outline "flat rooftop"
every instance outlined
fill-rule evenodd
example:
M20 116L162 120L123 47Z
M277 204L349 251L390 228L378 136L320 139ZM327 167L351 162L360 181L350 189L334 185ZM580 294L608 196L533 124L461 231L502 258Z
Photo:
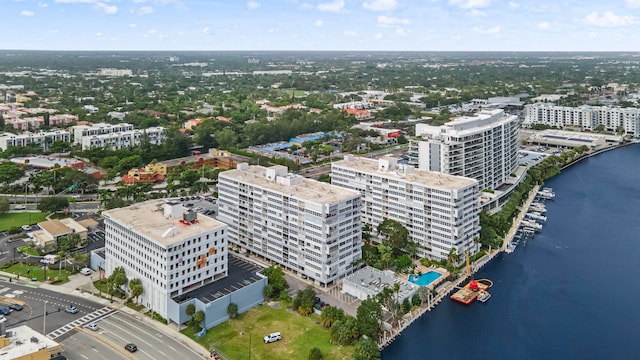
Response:
M419 286L401 279L394 273L388 270L383 271L369 266L366 266L342 280L344 285L345 282L350 283L354 286L358 286L372 297L383 291L384 288L393 288L396 282L400 287L398 295L401 299L411 295Z
M205 303L210 303L241 288L260 281L263 278L256 274L264 268L245 260L235 255L229 254L228 269L228 276L212 283L182 294L173 298L174 301L180 303L190 299L196 298Z
M410 167L406 173L396 165L394 169L386 171L379 169L379 160L360 157L354 157L351 159L346 159L332 163L332 166L352 169L360 172L374 174L389 178L397 179L403 182L417 184L429 187L451 190L455 190L467 187L477 183L477 180L460 176L446 174L424 170L417 169L407 165L404 165Z
M0 359L14 359L23 357L27 357L31 354L35 353L43 349L58 347L61 346L56 342L25 325L21 325L7 330L7 336L11 341L9 345L2 348L0 348Z
M131 228L143 235L164 245L170 245L174 243L179 242L186 238L195 236L205 232L225 227L225 224L210 217L199 214L197 218L197 222L187 225L180 222L182 218L174 219L165 217L163 209L163 205L170 202L163 199L157 199L134 204L130 206L106 211L102 214L105 218L109 218L123 225ZM173 235L164 237L163 236L169 229L173 229ZM182 207L182 212L186 212L187 208Z
M267 167L253 165L244 170L237 169L223 172L219 177L227 177L244 184L249 184L273 191L278 192L291 197L316 203L333 203L361 196L358 192L340 188L323 182L305 178L299 175L288 173L283 177L285 177L293 180L291 185L280 183L267 179L266 174Z

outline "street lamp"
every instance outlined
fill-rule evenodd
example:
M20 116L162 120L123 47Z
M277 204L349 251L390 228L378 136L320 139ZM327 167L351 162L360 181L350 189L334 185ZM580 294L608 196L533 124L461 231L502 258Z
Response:
M43 326L43 335L46 335L46 314L47 316L46 306L48 302L46 299L44 302L44 309Z

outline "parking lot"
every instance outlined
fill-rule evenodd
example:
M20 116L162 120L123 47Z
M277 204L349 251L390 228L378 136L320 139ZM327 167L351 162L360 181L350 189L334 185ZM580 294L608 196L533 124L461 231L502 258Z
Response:
M171 200L177 201L183 204L186 208L190 208L199 213L207 216L214 217L217 215L217 199L213 197L209 196L187 196L185 197L175 198Z

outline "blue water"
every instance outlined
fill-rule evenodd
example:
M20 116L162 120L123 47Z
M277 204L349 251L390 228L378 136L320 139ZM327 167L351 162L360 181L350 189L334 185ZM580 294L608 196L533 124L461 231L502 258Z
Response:
M486 277L495 281L488 303L476 303L466 306L446 299L433 311L426 314L407 329L382 355L383 360L410 359L640 359L640 210L640 145L633 145L611 151L583 161L546 183L556 194L555 200L547 202L547 222L543 230L525 245L521 242L514 254L502 254L481 270L477 277Z
M417 277L417 280L414 280L414 276L413 275L409 276L409 282L411 282L421 286L427 286L429 285L442 276L443 275L435 271L430 271L428 272L423 274Z

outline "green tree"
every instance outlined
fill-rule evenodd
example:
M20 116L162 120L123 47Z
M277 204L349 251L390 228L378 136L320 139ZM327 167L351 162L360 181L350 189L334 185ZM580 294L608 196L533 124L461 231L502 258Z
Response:
M361 338L356 345L355 354L354 352L353 360L377 360L381 359L381 354L378 347L377 343L373 339L369 338Z
M225 129L215 132L215 137L217 140L221 149L228 149L237 146L238 142L238 138L235 132L231 129L227 127Z
M49 197L41 198L37 206L40 211L45 213L54 212L60 211L67 208L69 206L69 202L68 198L64 197L54 196Z
M134 278L129 281L129 287L131 294L131 296L135 298L136 303L138 303L138 298L141 294L142 296L143 290L142 281L138 278Z
M0 215L8 213L10 209L10 204L9 200L4 197L0 197Z
M333 325L336 321L344 319L345 315L344 310L340 308L333 306L327 306L322 309L321 317L321 322L324 327L329 328Z
M357 326L360 333L374 339L378 339L381 328L380 326L382 318L382 309L380 304L373 299L368 299L361 302L357 310Z
M8 161L0 162L0 184L7 186L15 181L20 179L25 173L24 166Z
M227 308L227 312L230 318L235 318L238 314L238 305L235 303L230 303Z
M263 273L267 278L268 285L264 288L264 296L268 298L278 298L281 293L285 291L288 285L287 284L284 276L284 272L281 267L273 265L263 270Z
M354 317L350 316L346 316L344 319L336 321L333 325L330 330L330 341L332 344L343 345L351 345L359 336L357 321Z
M316 295L314 288L310 286L303 290L299 290L297 294L293 300L293 307L299 314L304 315L309 315L313 311L313 307L314 299Z
M193 327L195 328L199 328L201 323L205 320L205 315L204 311L200 310L199 310L195 312L193 316Z
M128 279L127 280L126 274L124 268L120 266L115 268L112 273L108 278L108 281L112 286L110 286L110 294L111 292L113 287L119 288L126 284Z
M320 349L316 347L314 347L309 350L308 360L322 360L323 358L323 356Z
M383 243L391 246L395 251L399 251L403 250L406 246L409 233L407 229L399 222L395 220L389 219L384 219L377 227L377 231L380 236L382 236L382 241Z
M186 315L190 317L192 319L189 321L193 320L193 315L195 314L196 310L195 305L192 303L191 303L186 306L185 311Z

